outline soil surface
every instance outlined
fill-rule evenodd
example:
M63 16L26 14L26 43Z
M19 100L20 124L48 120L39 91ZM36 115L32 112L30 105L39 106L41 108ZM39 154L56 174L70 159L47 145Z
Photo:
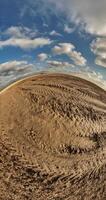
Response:
M0 93L0 200L105 200L105 193L106 189L105 185L106 175L106 91L105 91L94 84L82 79L70 75L60 74L40 74L36 76L30 77L17 83Z

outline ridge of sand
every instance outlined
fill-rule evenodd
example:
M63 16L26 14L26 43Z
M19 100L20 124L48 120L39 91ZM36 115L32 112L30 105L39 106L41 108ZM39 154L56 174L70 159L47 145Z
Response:
M103 200L105 199L106 145L106 92L94 84L80 78L64 74L51 73L49 74L39 74L20 80L3 90L0 94L0 196L1 200L81 200Z

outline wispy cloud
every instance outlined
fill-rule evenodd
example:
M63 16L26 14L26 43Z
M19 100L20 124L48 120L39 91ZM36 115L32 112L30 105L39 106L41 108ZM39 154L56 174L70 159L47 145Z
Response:
M50 33L51 36L62 36L62 35L54 30L53 29Z
M51 3L55 5L58 12L62 12L66 14L68 19L68 21L73 22L77 25L79 25L88 32L92 34L98 35L101 36L101 35L104 36L106 35L106 20L105 22L106 16L106 1L104 0L83 0L77 1L79 0L47 0L46 3L48 2L51 8ZM45 2L45 0L42 1Z
M39 30L35 29L34 30L27 27L21 26L12 26L8 28L4 31L3 32L2 34L5 35L10 36L16 38L23 38L27 37L31 38L37 36L38 31Z
M74 67L74 65L70 64L72 63L62 61L52 60L48 60L47 63L49 67L62 67L60 68L67 67Z
M49 15L49 19L53 14L56 15L57 17L61 14L59 13L63 13L63 15L67 16L67 24L70 23L70 22L76 25L77 25L87 32L100 36L106 36L106 0L78 0L45 0L35 0L37 1L31 0L22 0L24 1L19 0L20 3L17 3L17 7L18 6L20 11L19 14L21 18L29 16L32 16L33 18L37 16L41 16L45 18ZM65 28L67 32L71 31L70 27L67 25L66 26Z

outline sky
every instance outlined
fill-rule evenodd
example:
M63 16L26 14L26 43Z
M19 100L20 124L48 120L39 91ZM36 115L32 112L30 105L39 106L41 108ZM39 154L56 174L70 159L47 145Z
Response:
M106 0L37 0L0 0L0 88L1 88L14 81L21 77L31 75L43 71L54 72L71 73L86 79L92 81L100 86L106 90Z

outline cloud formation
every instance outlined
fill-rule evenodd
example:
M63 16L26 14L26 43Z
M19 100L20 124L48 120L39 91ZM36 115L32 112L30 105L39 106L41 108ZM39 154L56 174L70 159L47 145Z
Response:
M49 56L45 53L40 53L42 54L38 54L38 56L37 56L40 61L45 61L48 57Z
M5 63L0 63L0 88L4 87L7 84L16 79L20 77L22 77L28 74L31 74L32 73L34 68L34 64L29 63L26 61L22 61L12 60L14 61L3 62Z
M75 48L75 46L71 43L59 43L59 44L55 46L52 50L54 54L59 55L65 54L66 55L73 61L75 65L85 66L83 65L85 65L87 61L86 60L82 55L81 53L76 51Z
M53 4L55 4L56 8L59 11L57 12L62 12L66 14L69 21L73 22L77 25L79 25L88 32L92 34L93 34L101 36L105 36L106 34L106 0L78 0L80 1L76 0L47 0L50 6L51 2ZM42 1L45 2L45 0Z
M64 26L64 32L68 33L69 34L73 32L74 32L75 28L69 27L66 23Z
M35 38L34 36L35 33L28 28L24 27L11 27L7 29L4 33L6 35L11 36L5 40L0 40L0 48L3 48L8 46L17 47L18 47L24 50L29 50L34 49L38 47L40 47L51 44L52 42L49 38L45 38L41 37ZM34 38L32 38L33 36Z
M10 61L3 63L0 64L0 75L5 76L13 74L24 73L26 73L32 69L33 65L34 64L30 64L26 61L19 61L13 60L15 61Z
M21 26L12 26L8 28L3 32L3 35L12 36L10 37L17 38L21 38L30 37L31 38L36 36L38 32L38 31L34 29L34 30L31 29L27 27Z
M106 38L104 37L100 38L98 38L91 43L91 50L96 56L95 62L96 64L101 66L106 67Z
M40 47L51 44L51 43L50 39L46 38L42 38L44 37L40 38L36 38L34 39L26 38L12 38L2 41L0 41L0 48L7 47L7 46L18 47L24 50L29 50L34 49L38 47Z
M47 15L51 13L51 16L53 13L57 15L56 16L60 14L61 13L65 14L67 17L68 22L73 22L77 27L77 25L81 27L87 32L100 36L105 36L106 34L106 0L62 0L35 0L37 1L31 0L23 0L23 3L21 3L20 12L21 17L23 17L29 14L34 17L35 16L42 14L46 19L47 17ZM37 7L37 11L35 13L35 10Z
M50 67L74 67L74 65L70 64L72 63L60 61L52 60L48 60L47 63Z
M62 36L62 35L54 30L50 32L50 35L53 36Z

